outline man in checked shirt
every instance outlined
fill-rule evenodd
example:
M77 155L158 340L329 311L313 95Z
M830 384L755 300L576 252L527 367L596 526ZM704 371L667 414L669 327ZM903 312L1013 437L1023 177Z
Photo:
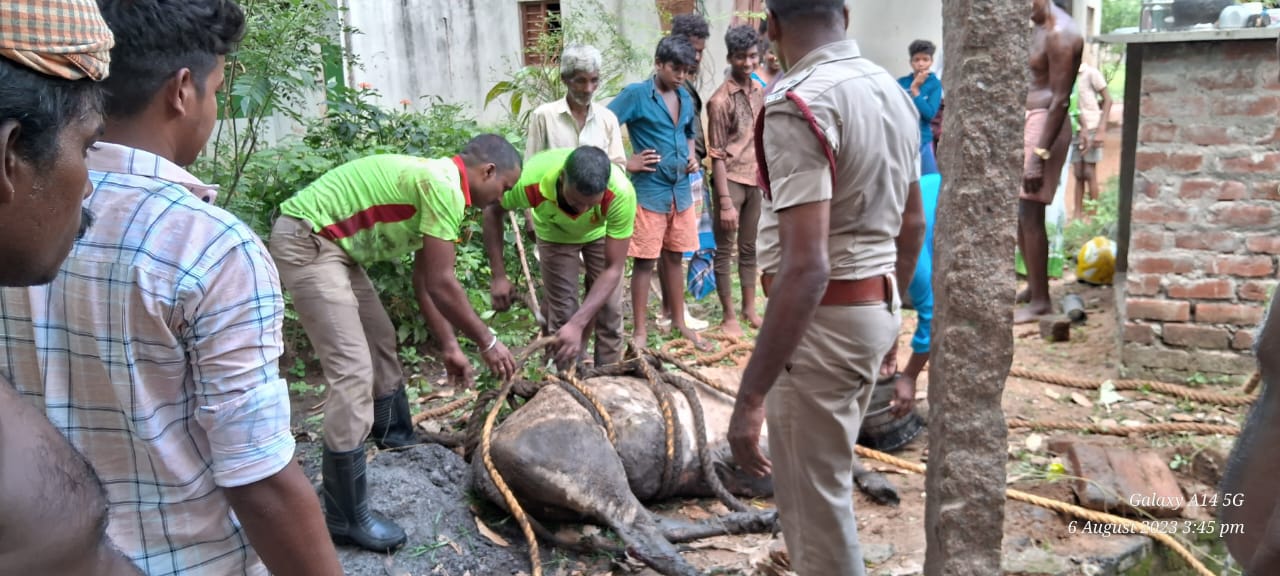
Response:
M231 0L100 0L101 11L115 38L107 89L105 134L86 157L93 191L86 205L96 218L50 285L0 291L0 374L42 407L52 422L90 462L106 487L110 538L147 575L334 575L342 573L314 490L295 461L288 392L278 370L284 305L276 268L262 243L242 221L207 202L215 191L182 168L194 161L213 130L226 55L243 34L244 12Z

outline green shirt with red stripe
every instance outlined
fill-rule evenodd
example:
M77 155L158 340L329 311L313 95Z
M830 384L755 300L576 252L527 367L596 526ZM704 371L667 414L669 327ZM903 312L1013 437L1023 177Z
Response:
M505 210L532 209L536 234L540 240L557 244L587 244L606 237L619 240L629 239L633 233L637 202L635 190L625 172L616 165L611 165L611 175L601 203L578 215L570 215L561 208L557 200L558 182L572 148L544 150L525 161L520 182L503 196L501 203Z
M369 156L348 162L326 173L280 206L280 213L310 222L315 233L336 243L355 261L364 266L381 261L394 261L421 248L424 235L446 241L455 241L459 236L465 209L471 201L465 166L460 157L433 159L404 155L385 154Z

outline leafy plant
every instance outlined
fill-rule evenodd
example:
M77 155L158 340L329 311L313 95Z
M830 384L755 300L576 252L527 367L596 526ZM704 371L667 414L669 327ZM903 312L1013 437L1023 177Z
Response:
M639 71L651 59L647 49L641 49L628 40L619 21L609 17L613 12L606 9L599 0L584 0L574 5L574 10L566 14L555 12L549 13L542 32L525 52L540 65L516 66L508 61L508 69L514 69L505 79L495 84L486 95L485 107L505 96L507 100L506 107L519 132L523 135L530 113L537 105L563 98L567 92L560 79L559 56L565 46L572 44L584 44L596 47L602 54L601 84L596 93L597 98L610 97L620 92L630 74Z

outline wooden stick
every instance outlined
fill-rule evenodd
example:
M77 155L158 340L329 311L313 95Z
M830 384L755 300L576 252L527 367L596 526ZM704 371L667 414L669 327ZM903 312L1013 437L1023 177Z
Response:
M543 316L532 279L522 238L520 227L515 212L509 211L508 215L514 231L516 235L516 242L521 261L522 269L532 302L532 306L535 317L538 323L544 327L547 323Z

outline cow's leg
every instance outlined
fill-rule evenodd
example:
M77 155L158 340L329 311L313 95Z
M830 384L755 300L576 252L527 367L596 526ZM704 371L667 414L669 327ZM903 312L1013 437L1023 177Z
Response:
M895 486L879 473L864 466L859 458L855 455L853 460L854 468L854 479L857 486L860 490L878 504L896 507L900 502L900 498Z

